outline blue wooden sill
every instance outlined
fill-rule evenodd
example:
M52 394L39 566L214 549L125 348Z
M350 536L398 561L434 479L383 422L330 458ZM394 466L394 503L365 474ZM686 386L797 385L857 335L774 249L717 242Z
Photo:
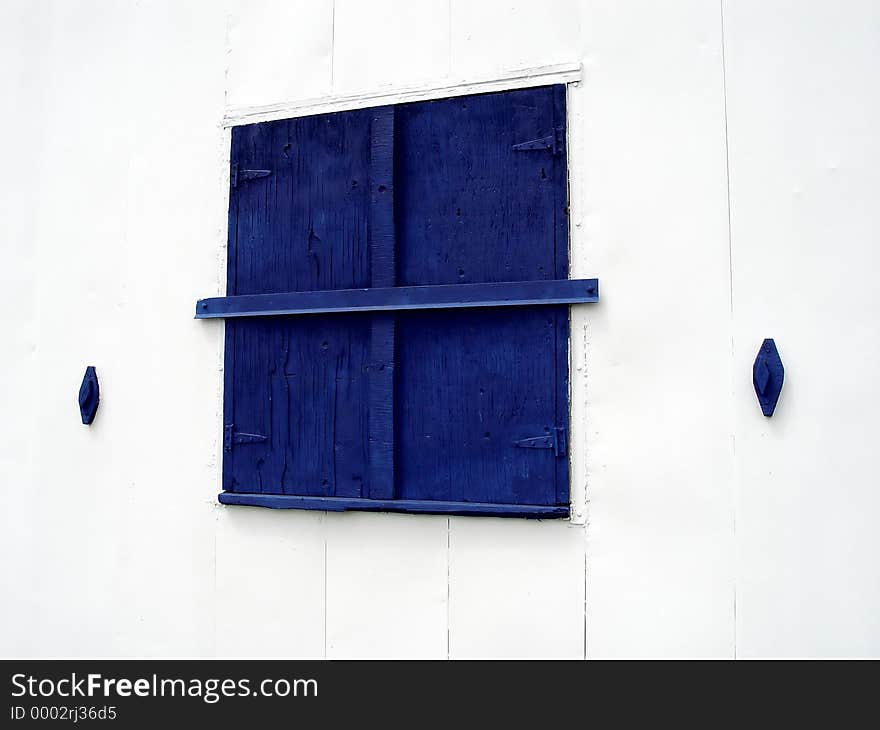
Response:
M533 518L561 518L569 516L569 505L532 505L454 502L423 500L376 500L370 499L247 493L223 492L218 496L221 504L255 506L282 509L298 509L332 511L336 512L352 510L369 511L464 515L488 515Z

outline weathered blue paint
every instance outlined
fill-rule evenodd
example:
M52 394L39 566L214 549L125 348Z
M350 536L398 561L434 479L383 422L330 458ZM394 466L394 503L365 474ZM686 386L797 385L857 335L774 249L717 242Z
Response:
M561 428L566 450L556 456L565 455L568 445L569 387L569 364L568 349L570 308L559 308L555 321L554 345L556 350L555 367L555 410L557 414L565 414L557 417L557 428ZM551 175L558 200L555 208L554 225L554 270L559 278L568 276L568 202L567 198L568 178L567 164L564 158L554 161ZM564 155L566 134L565 86L558 85L553 88L553 126L557 141L556 155ZM569 503L569 458L556 458L556 500L558 504ZM593 293L599 298L598 280Z
M390 499L394 497L394 386L396 322L393 315L377 315L372 318L370 345L369 436L369 463L370 477L364 495L374 499ZM396 284L396 252L394 222L394 187L393 180L395 111L393 106L377 107L371 117L370 222L369 236L371 277L375 293Z
M568 411L568 303L598 300L597 280L568 280L564 88L559 86L368 109L250 125L233 129L227 296L199 301L197 318L226 317L223 503L314 509L352 509L555 517L568 515L568 465L565 457Z
M197 301L196 319L387 311L522 306L553 304L591 303L598 301L598 279L562 279L519 282L503 282L415 286L281 293L210 298Z
M784 378L784 368L773 338L768 338L763 341L753 365L753 384L764 416L771 417L774 413L783 384Z
M450 502L422 500L396 500L323 497L303 497L292 495L258 494L244 494L224 492L219 495L219 500L222 504L266 507L278 509L307 509L337 512L355 510L436 514L449 514L469 516L490 515L508 517L541 518L552 518L567 517L569 513L569 505L554 506L486 503Z
M301 495L363 497L369 481L369 419L371 316L357 313L288 318L226 319L225 424L235 432L265 435L266 442L233 443L223 462L223 486L226 491L288 493ZM271 170L271 175L245 181L230 189L229 262L227 293L231 296L371 287L369 234L372 110L358 110L233 128L231 159L240 169Z
M89 425L94 421L99 404L99 385L95 366L87 366L78 394L78 400L81 416L82 424Z
M397 316L397 374L396 471L399 499L557 506L569 504L567 459L549 450L517 448L515 442L568 426L568 306L556 305L400 312ZM553 288L568 276L568 231L565 155L550 148L517 152L514 145L552 135L564 124L564 87L549 87L404 105L396 111L397 144L395 170L398 284L406 286L530 282L532 286ZM566 283L587 297L590 282Z

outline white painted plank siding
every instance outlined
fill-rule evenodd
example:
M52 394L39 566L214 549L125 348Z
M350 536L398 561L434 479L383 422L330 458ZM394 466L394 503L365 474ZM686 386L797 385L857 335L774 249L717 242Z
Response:
M445 658L447 654L447 518L439 515L404 515L353 513L327 515L327 656L331 658Z
M724 2L717 2L628 0L355 2L62 0L0 2L0 135L8 142L0 186L0 323L5 334L0 371L0 486L5 506L0 525L2 621L0 656L531 657L877 655L880 651L876 463L878 392L877 271L880 16L870 1ZM582 79L569 88L571 275L601 278L602 302L572 312L572 522L288 512L219 506L223 323L192 320L193 300L224 290L230 122L288 110L343 106L374 92L421 91L497 77L521 86L520 69L555 66ZM759 343L775 336L787 369L777 416L762 418L751 385L751 364ZM79 424L75 395L87 364L97 365L102 405L90 429Z
M449 3L445 0L372 0L366 3L359 0L336 0L335 7L333 73L334 94L381 87L405 86L431 79L441 78L449 73L450 57Z
M797 4L738 2L724 4L729 122L734 287L737 519L737 647L742 656L880 656L880 574L876 562L880 540L875 518L880 512L877 466L880 350L877 292L880 172L880 7L872 1ZM786 371L784 388L774 417L768 420L756 409L749 371L763 337L775 337Z
M255 105L271 103L280 99L309 98L329 93L332 87L333 65L334 0L226 0L216 4L216 10L201 10L221 17L227 13L223 5L228 5L227 27L226 98L229 105Z
M585 84L570 93L575 117L568 133L575 141L572 151L573 267L577 272L594 271L601 277L602 305L573 316L574 353L587 352L575 362L584 369L573 379L574 422L583 428L589 508L588 542L587 647L589 656L733 656L734 647L733 521L731 413L731 326L720 14L717 4L696 1L658 4L649 2L593 4L586 25ZM587 396L575 396L584 380Z

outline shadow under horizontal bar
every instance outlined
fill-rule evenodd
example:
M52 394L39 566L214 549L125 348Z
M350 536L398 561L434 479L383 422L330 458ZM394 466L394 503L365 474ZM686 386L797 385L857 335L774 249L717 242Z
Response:
M531 505L453 502L426 500L378 500L358 498L319 497L267 494L224 492L219 495L219 500L222 504L266 507L278 509L297 509L333 511L364 510L368 511L470 515L489 515L532 518L560 518L569 516L569 505Z
M378 311L571 304L598 302L598 279L566 279L562 280L548 280L417 286L406 286L259 294L209 298L197 301L195 319Z

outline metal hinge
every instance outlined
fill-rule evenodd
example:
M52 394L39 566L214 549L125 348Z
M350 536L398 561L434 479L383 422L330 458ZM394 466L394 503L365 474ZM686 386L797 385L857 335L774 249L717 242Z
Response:
M564 427L556 427L550 432L541 436L520 439L514 442L515 447L538 449L553 449L555 456L564 456L567 451L567 429Z
M271 175L272 170L252 169L240 169L237 163L232 163L231 168L230 184L233 188L237 187L240 182L265 177Z
M234 424L227 424L224 428L224 451L228 452L232 450L233 444L260 443L269 441L266 435L241 432L234 432Z
M512 149L515 151L520 151L551 150L553 155L557 155L564 147L564 129L558 126L551 135L536 139L527 141L513 145Z

